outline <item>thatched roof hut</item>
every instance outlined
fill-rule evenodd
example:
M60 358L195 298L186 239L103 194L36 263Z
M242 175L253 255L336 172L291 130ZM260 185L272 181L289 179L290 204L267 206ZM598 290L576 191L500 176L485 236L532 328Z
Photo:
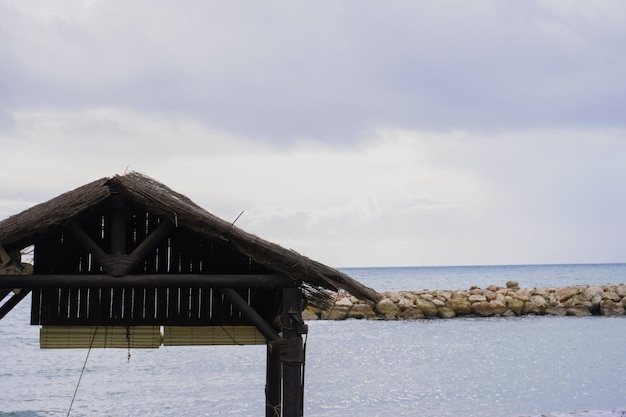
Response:
M0 305L0 320L28 294L32 294L31 324L40 325L40 347L45 348L110 347L157 347L161 345L267 344L266 390L266 416L302 416L305 360L303 335L309 330L302 317L303 296L311 303L323 308L331 304L332 291L342 289L357 297L375 302L382 298L378 293L339 271L248 233L202 209L188 198L139 173L132 172L126 175L99 179L0 222L0 301L10 297ZM34 249L34 267L24 268L19 259L20 250L32 245Z
M174 191L163 184L137 172L131 172L127 174L102 178L82 186L6 219L0 222L0 246L8 250L25 248L53 231L66 226L68 222L86 216L96 207L105 201L117 195L155 215L168 219L178 227L185 228L199 235L210 238L216 238L231 245L244 255L272 270L286 275L297 281L302 282L309 295L323 295L326 290L337 290L342 289L359 298L378 302L380 296L376 291L351 278L346 274L308 258L290 249L285 248L246 232L231 223L217 217L202 208L185 196Z

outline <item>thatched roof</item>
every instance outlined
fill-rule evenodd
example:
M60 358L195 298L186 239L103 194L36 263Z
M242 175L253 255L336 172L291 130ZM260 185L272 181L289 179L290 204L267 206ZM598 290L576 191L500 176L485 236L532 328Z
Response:
M365 286L344 273L303 256L296 252L250 234L208 212L183 195L176 192L159 182L139 173L133 172L121 176L117 175L111 178L105 177L63 194L47 202L35 206L0 222L0 246L13 249L21 249L34 243L40 237L77 216L115 194L121 195L126 199L154 214L169 219L179 227L184 227L202 236L222 239L231 243L242 253L264 266L302 282L310 288L334 290L342 289L361 299L377 301L382 297L374 290Z

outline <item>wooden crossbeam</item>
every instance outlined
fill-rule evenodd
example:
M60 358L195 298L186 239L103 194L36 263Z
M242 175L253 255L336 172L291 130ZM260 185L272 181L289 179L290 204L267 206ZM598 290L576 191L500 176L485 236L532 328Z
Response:
M299 283L284 275L278 274L235 274L231 275L225 274L214 275L206 274L160 274L128 275L124 277L113 277L109 275L39 275L0 275L0 288L27 288L32 289L45 288L121 288L140 287L144 288L175 287L250 288L281 288L298 287Z
M72 221L67 224L67 229L71 236L87 251L91 253L94 258L95 262L102 266L105 272L113 276L119 277L126 276L138 266L158 245L174 229L175 225L170 220L164 220L132 253L128 255L122 252L125 246L119 242L123 233L119 230L114 234L115 236L112 254L107 254L76 222ZM121 224L118 219L115 224Z
M280 337L276 331L234 290L231 288L224 288L219 291L232 303L234 307L241 311L244 317L250 321L261 333L264 337L270 341L275 341L280 339Z
M31 292L23 289L20 293L15 294L4 303L0 307L0 320L7 314L21 301Z

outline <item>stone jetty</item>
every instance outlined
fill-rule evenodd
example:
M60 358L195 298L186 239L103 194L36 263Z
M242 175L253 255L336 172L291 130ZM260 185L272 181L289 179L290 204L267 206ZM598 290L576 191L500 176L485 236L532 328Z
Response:
M503 287L491 285L484 289L475 287L465 290L435 290L388 292L381 293L384 298L377 303L362 301L348 294L338 293L333 306L327 310L320 310L310 306L303 312L304 320L338 320L349 319L408 320L465 317L510 317L526 315L583 316L599 315L606 316L624 316L626 304L626 285L587 285L560 287L532 288L520 288L518 283L510 281Z

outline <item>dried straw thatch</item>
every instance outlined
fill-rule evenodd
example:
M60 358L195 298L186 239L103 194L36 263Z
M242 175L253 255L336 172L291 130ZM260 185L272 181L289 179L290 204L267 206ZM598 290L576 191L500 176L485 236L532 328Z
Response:
M179 227L184 227L203 236L222 239L231 243L242 253L259 263L305 284L305 290L319 292L342 289L361 299L377 301L382 297L374 290L365 286L344 273L303 256L292 250L287 249L248 233L230 223L211 214L183 195L177 193L161 183L139 173L132 172L121 176L117 175L111 178L102 178L59 196L0 222L0 246L20 249L32 244L51 230L86 212L114 194L119 194L136 204L161 217L169 219Z

